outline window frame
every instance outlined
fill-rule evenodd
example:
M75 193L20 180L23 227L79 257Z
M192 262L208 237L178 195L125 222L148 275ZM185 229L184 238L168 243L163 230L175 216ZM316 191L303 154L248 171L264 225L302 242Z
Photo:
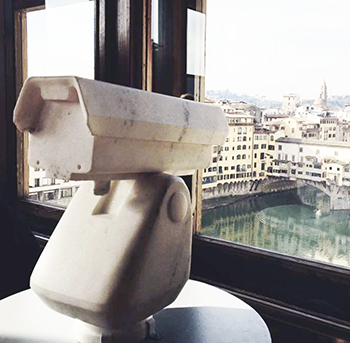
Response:
M95 44L95 79L108 82L151 91L152 84L151 71L152 50L149 45L151 32L150 18L151 0L144 0L136 2L130 0L89 0L95 2L95 32L94 36ZM28 136L11 127L16 132L16 143L13 147L16 152L17 171L10 173L16 175L16 192L10 191L13 199L18 201L21 209L29 214L36 213L46 216L46 210L48 216L58 221L64 212L64 208L59 206L51 205L26 198L29 194L29 168L27 159L28 143ZM12 30L7 30L16 36L12 42L14 48L12 56L16 66L15 75L15 83L16 91L13 95L16 99L26 77L26 13L45 8L45 0L11 0L11 6L7 13L7 19ZM7 115L12 124L12 110ZM118 55L117 57L115 46L117 46ZM12 22L10 17L12 11ZM56 211L51 210L56 207ZM12 107L14 108L15 100Z

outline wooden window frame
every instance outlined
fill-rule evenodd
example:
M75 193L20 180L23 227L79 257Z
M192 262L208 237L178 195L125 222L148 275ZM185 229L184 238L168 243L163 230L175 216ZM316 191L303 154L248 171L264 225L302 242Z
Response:
M348 269L255 248L198 235L193 237L192 267L191 276L219 286L239 296L257 308L266 320L279 321L286 325L293 324L315 332L323 337L335 337L347 340L350 327L350 270ZM186 69L186 47L185 12L187 8L198 9L197 2L193 1L166 2L162 0L163 6L160 15L165 19L160 27L164 35L169 38L168 43L160 56L153 56L154 67L153 82L151 82L152 68L152 47L142 45L142 49L137 45L140 40L144 41L150 34L148 6L151 0L144 0L137 5L131 0L96 0L96 56L95 67L97 79L149 90L160 91L177 96L185 91ZM60 208L17 199L21 192L17 188L18 181L23 180L26 171L19 172L17 178L18 146L23 157L24 143L16 137L16 131L11 119L17 94L15 65L20 51L16 52L15 19L16 11L33 9L44 4L43 0L0 0L0 32L5 32L0 37L0 182L5 197L11 204L17 204L27 215L34 231L36 227L48 229L55 227L64 210ZM194 214L198 216L195 221L198 227L200 220L200 184L201 176L199 172L193 177L186 180L194 197L198 197L195 203ZM163 87L158 76L170 71L173 76ZM48 238L38 234L39 241L44 245Z

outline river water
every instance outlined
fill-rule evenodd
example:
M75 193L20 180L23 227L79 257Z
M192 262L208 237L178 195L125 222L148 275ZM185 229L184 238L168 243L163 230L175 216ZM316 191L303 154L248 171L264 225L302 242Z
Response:
M315 207L303 204L296 190L286 192L247 198L228 205L209 210L204 210L202 216L202 235L211 236L247 245L253 246L300 257L317 260L350 268L350 211L341 211L322 213ZM312 190L316 199L324 196Z

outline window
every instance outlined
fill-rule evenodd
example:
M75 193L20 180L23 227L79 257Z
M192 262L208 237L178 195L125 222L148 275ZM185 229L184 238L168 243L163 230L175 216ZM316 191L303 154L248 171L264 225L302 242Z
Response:
M61 190L61 197L63 198L72 197L72 188L65 188Z
M249 257L253 254L258 254L256 255L260 257L255 260L263 261L265 259L266 264L269 264L269 259L268 261L266 257L267 255L262 251L254 250L254 248L249 248L251 249L248 254L244 247L242 247L238 246L238 247L233 244L232 245L232 249L227 249L227 246L224 248L230 251L224 255L228 256L232 256L229 254L233 254L233 257L230 263L230 268L235 269L235 274L239 268L239 262L241 262L243 257L245 259L244 262L244 266L246 262L248 265L245 272L247 273L252 272L257 272L253 269L257 266L255 264L253 267L250 271L249 267L253 264L249 264ZM259 289L260 289L262 293L260 294L265 295L267 295L263 293L267 288L268 290L268 294L271 298L275 297L277 292L275 294L271 288L274 288L273 282L269 281L267 281L267 277L262 280L255 280L255 284L259 284ZM196 237L195 240L195 244L193 252L193 271L194 275L199 275L198 271L202 268L198 265L198 246L196 246L196 242L198 242L200 238ZM214 260L213 255L207 253L208 257L204 254L205 259L204 257L201 261L201 266L205 265L206 267L206 271L208 271L208 275L210 275L213 264L214 263L210 263L210 260ZM299 290L300 288L300 292L298 292L298 299L307 297L307 294L309 294L311 299L315 297L316 299L316 295L314 294L307 293L308 284L306 284L305 287L298 287ZM278 269L279 260L283 260L283 263L287 263L288 265L288 260L283 258L283 255L281 258L281 256L277 254L271 258L278 263L273 264L275 265L271 268L277 268L272 270L277 272L272 275L279 275L277 271ZM226 271L220 270L220 272L216 273L212 273L212 275L217 275L221 274L224 279L225 280L219 280L217 279L212 281L222 282L228 284L230 283L226 280L228 280L229 276L230 273L227 273L227 268ZM257 172L255 171L250 174L255 178L257 175L261 175L261 178L264 178L265 173L261 173L259 169L258 168ZM248 20L245 21L251 23L253 23L249 26L254 27L258 26L265 27L264 22L260 25L253 20L252 21ZM213 6L214 8L213 1L211 4L209 0L208 1L208 16L213 12ZM311 274L323 273L324 272L321 267L319 271L318 272L317 267L318 266L313 265L313 269ZM246 289L243 287L247 284L245 280L247 279L245 276L243 277L237 277L240 281L241 282L242 280L241 286L243 283L242 289ZM235 180L235 182L246 181L243 179L243 173L237 174L238 179L239 180ZM292 299L296 299L294 298L293 297L293 292L288 292L288 290L284 288L284 292L280 292L290 295ZM214 250L219 253L223 251L224 250L220 248L220 243L215 243L219 248L215 248ZM226 265L227 264L222 264L219 262L215 264L215 268L224 268L221 266ZM247 34L249 35L249 31L247 31L243 33L242 32L240 33L243 37L245 40ZM1 36L0 38L0 55L4 51L3 47L1 44ZM246 222L246 227L252 227L248 224L250 224L250 216L246 217L249 218ZM227 49L227 53L229 50L231 45L225 43L224 48ZM37 193L33 193L29 196L32 198L38 198L38 197ZM291 274L297 269L294 264L292 269L291 267L290 270L290 274ZM340 279L339 275L343 275L341 273L337 274L334 271L335 277L336 280L339 276L339 280ZM320 303L324 302L323 303L327 302L327 300L318 298L319 302ZM227 11L222 11L221 9L220 14L220 16L224 16ZM260 78L261 69L259 68L260 69L256 71L256 76L257 74ZM239 206L244 206L247 204L244 202L239 202ZM330 291L323 294L326 297L333 292ZM320 289L317 287L319 287L318 283L315 283L315 285L314 289ZM237 221L237 217L234 222L236 227L235 226L235 230L236 230L238 226L236 226ZM200 241L203 245L207 244L206 241L202 240ZM283 302L286 300L281 298L276 297L277 300L281 300ZM255 229L255 230L257 231L253 231L252 234L255 234L260 232ZM298 276L294 278L289 279L291 280L298 280ZM254 291L256 290L247 288L248 291L252 291L254 294ZM215 3L215 7L220 7L219 3ZM259 266L263 266L265 264L259 262ZM261 16L267 23L266 18L267 17L262 16ZM254 168L257 168L257 165L255 161L254 164ZM217 179L214 177L212 182L216 182ZM210 25L208 21L208 32L210 29ZM219 70L216 70L217 74L221 74ZM206 233L202 232L202 237L204 237ZM307 274L307 265L304 270ZM240 15L238 15L239 19L244 17ZM285 241L285 245L287 246L289 242ZM253 69L254 65L253 67L251 64L249 68ZM254 156L257 160L257 154L254 154ZM272 235L277 232L276 231L272 231ZM226 237L229 237L230 232L229 231ZM302 263L300 260L295 264ZM310 22L312 19L312 15L310 15ZM208 55L210 52L210 50L208 46ZM213 172L215 168L215 172L217 167L213 167ZM267 245L264 247L268 248L271 246ZM206 224L205 223L205 217L202 223ZM2 78L0 76L0 82L2 82ZM238 165L238 171L240 171L240 167ZM302 175L302 170L298 174ZM240 232L235 231L237 233L237 237ZM310 309L315 311L315 307ZM275 43L271 46L278 45L280 44L275 44ZM269 10L268 6L267 4L266 9ZM210 35L208 35L208 40L210 39ZM297 303L296 304L302 307L303 306ZM271 57L271 53L267 54ZM205 79L209 82L209 78ZM260 236L254 236L260 238L262 237ZM208 65L208 70L210 70L210 68ZM235 166L231 166L231 171L233 167ZM287 283L286 288L288 288L288 284ZM243 242L243 244L247 243L248 242ZM25 3L23 0L21 3ZM2 16L2 13L0 13L0 16ZM221 178L220 181L222 179L222 175L221 174ZM303 277L299 278L299 279L303 279ZM259 164L260 166L260 162L258 159ZM208 243L210 244L208 245L212 244L214 243ZM305 275L301 273L300 275ZM108 2L105 3L108 5ZM231 55L228 53L227 54L227 55ZM241 63L244 64L244 61ZM195 80L198 81L198 78ZM315 268L316 272L314 273ZM212 7L210 7L210 3L211 5ZM343 11L344 13L347 11ZM284 16L280 16L281 18ZM288 56L288 54L284 56ZM288 227L288 229L290 228L292 227ZM234 255L236 253L237 256ZM237 275L241 275L243 274L239 274ZM316 308L316 310L318 309L320 308ZM327 315L330 313L326 313ZM217 35L214 36L217 37ZM217 62L216 65L218 65ZM313 93L315 93L314 90ZM0 149L2 149L1 146ZM308 151L307 154L309 154ZM240 273L239 270L238 273ZM232 55L231 58L232 60ZM285 59L280 59L283 60ZM168 72L169 74L169 69ZM196 75L195 78L197 77ZM250 141L250 136L249 139ZM234 142L234 137L233 140ZM265 211L264 214L266 213ZM232 285L235 286L237 285Z
M261 144L261 149L266 149L266 144Z
M278 150L282 150L282 145L278 145Z
M241 145L238 145L237 148L237 150L241 150Z
M55 76L74 75L90 79L94 78L94 1L90 1L70 6L64 6L54 7L49 10L41 9L27 12L22 23L22 27L24 31L21 36L26 38L26 44L22 47L27 49L23 52L23 64L22 69L18 66L18 72L23 69L23 78L34 76ZM61 201L59 189L65 180L56 180L53 178L47 178L45 171L39 168L29 166L29 179L23 181L24 186L22 190L24 197L29 197L33 190L31 186L33 175L41 181L35 181L36 187L43 188L35 191L38 201L49 202L54 205L68 206L69 200ZM23 175L27 175L24 171L28 166L20 164L20 168L23 170ZM74 185L74 180L69 183Z
M257 149L259 148L259 145L258 144L254 144L254 147L252 148Z

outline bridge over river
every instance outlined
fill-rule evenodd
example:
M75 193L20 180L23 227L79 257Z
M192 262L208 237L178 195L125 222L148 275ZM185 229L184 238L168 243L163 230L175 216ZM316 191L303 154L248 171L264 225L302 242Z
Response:
M322 208L322 211L328 212L334 210L350 210L350 187L346 186L340 186L335 183L329 182L320 182L307 179L299 179L293 180L283 177L267 177L269 178L258 180L244 181L219 183L216 187L210 188L203 191L203 200L216 198L258 194L278 193L279 192L294 189L301 190L306 187L312 187L320 191L329 197L329 202L327 202L327 208ZM299 195L302 201L305 194L300 190ZM306 204L308 200L305 197L304 201Z
M330 202L330 197L315 187L305 186L299 190L295 189L287 191L250 197L235 202L225 206L219 206L220 202L225 204L225 199L218 199L204 200L204 207L214 202L219 207L209 210L204 210L202 216L202 234L220 238L226 240L300 257L314 259L324 262L350 267L350 210L338 211L331 211L319 213L317 208L311 205L318 203L326 204ZM310 201L307 206L300 198Z

